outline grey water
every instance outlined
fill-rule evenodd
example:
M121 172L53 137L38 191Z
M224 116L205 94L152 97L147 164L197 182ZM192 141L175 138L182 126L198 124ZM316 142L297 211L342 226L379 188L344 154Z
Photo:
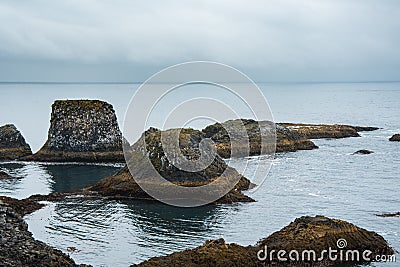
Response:
M382 235L396 250L400 252L400 218L385 218L374 216L379 213L400 211L400 183L399 179L400 143L389 142L388 138L395 133L400 133L400 83L314 83L280 84L259 84L269 103L276 122L338 123L381 127L378 131L361 133L361 137L332 140L314 140L320 149L277 154L272 167L265 180L256 190L248 193L257 202L231 205L213 205L190 209L173 207L155 202L125 201L109 201L74 198L55 203L50 203L44 208L26 217L30 230L36 238L67 253L67 247L76 247L78 251L69 254L78 263L85 263L97 266L129 266L154 256L163 255L200 245L207 240L223 237L226 241L246 245L252 244L287 225L295 218L304 215L324 215L345 220ZM132 84L0 84L0 125L15 122L35 151L44 143L48 127L51 103L56 99L79 98L102 99L113 104L121 124L129 100L138 85ZM51 164L19 162L0 163L0 169L4 169L16 176L14 180L0 181L0 195L24 198L32 194L71 191L91 184L119 170L120 165ZM263 158L235 159L249 162L249 174L258 164L263 164ZM351 155L359 149L368 149L376 152L369 155ZM397 263L376 263L372 266L397 266Z

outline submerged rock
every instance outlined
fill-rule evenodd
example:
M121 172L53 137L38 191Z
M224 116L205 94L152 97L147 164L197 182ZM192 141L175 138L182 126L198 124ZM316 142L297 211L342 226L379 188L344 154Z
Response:
M247 119L237 119L211 125L202 130L206 137L209 138L215 142L217 153L224 158L231 158L231 144L237 150L236 157L242 157L269 154L275 151L278 152L284 152L302 150L309 150L319 148L303 134L293 131L286 127L269 121L258 121ZM232 141L226 129L233 129ZM239 131L243 124L246 131Z
M356 154L362 155L371 154L375 152L368 150L359 150L355 152L354 151L353 155L358 155Z
M209 149L200 150L200 142L205 138L201 131L190 129L178 129L162 131L152 128L143 134L141 138L131 147L130 154L129 166L136 179L140 179L146 183L160 185L153 181L160 175L168 181L174 184L187 187L196 187L208 184L218 179L225 171L229 181L235 181L234 189L218 200L214 203L252 202L253 200L240 192L249 189L252 185L248 179L242 176L234 169L228 166L220 156ZM127 165L121 171L114 175L103 179L94 185L87 188L84 191L114 198L152 199L134 180ZM199 159L199 157L211 157L211 164L206 168L196 171L188 171L176 167L177 162L171 163L170 160L177 161L174 154L167 156L161 141L161 137L162 133L167 135L178 130L179 137L179 150L172 153L180 152L189 163ZM183 199L189 199L193 196L176 195L172 191L170 198ZM199 196L201 197L207 198L207 196ZM172 143L167 141L168 144Z
M0 180L5 179L9 179L14 177L11 176L7 173L3 171L0 171Z
M68 267L77 266L73 260L67 255L60 251L49 246L42 242L35 240L32 235L28 230L28 226L22 219L20 214L16 212L6 204L4 204L0 199L0 265L10 267L34 267L38 266L49 267L64 266Z
M394 141L392 142L396 141L399 142L400 140L400 134L395 134L388 140L390 141Z
M5 160L13 160L18 159L24 156L31 155L32 153L30 146L26 142L24 138L14 125L8 124L0 127L0 160L4 161Z
M331 125L325 124L310 124L288 123L282 123L281 125L288 127L290 129L298 132L305 135L308 139L334 139L352 137L359 137L358 132L365 131L372 131L380 129L376 127L365 127L359 126L341 125L335 124Z
M32 156L23 158L26 160L52 162L124 162L124 158L122 150L122 135L119 128L115 112L111 104L97 100L56 100L52 106L50 126L48 133L48 139L42 148Z
M390 213L376 214L376 216L381 217L400 217L400 212L396 212L398 213Z
M343 264L367 263L372 262L376 255L393 255L394 251L388 244L383 237L373 232L365 230L345 221L319 216L314 217L304 216L297 219L279 231L260 241L256 245L245 247L235 244L226 244L223 239L208 241L203 245L196 248L170 254L170 255L152 258L139 264L131 266L139 266L143 267L152 266L322 266L331 266ZM358 251L360 256L357 260L357 256L346 258L346 250ZM332 254L337 256L336 260L328 257L328 253L322 254L323 249L329 251L329 248L337 252ZM372 252L368 256L371 260L366 260L361 256L366 249ZM296 260L296 254L292 253L293 261L288 257L293 249L299 253L299 260ZM280 258L286 258L286 261L282 260L278 260L278 251L285 251L285 254L280 254ZM340 259L340 250L344 250L344 259ZM308 251L314 251L316 256L313 259L313 253ZM302 255L304 251L306 252L304 258Z

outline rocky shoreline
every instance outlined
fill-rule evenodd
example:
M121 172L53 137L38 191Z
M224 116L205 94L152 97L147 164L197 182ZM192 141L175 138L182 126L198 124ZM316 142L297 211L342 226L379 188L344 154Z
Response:
M32 235L28 230L28 226L22 218L22 214L17 212L7 204L0 200L0 265L8 267L23 267L30 266L34 267L38 266L49 267L59 267L57 266L73 267L78 266L70 257L59 250L53 248L40 241L35 240ZM80 266L84 267L85 265Z
M195 248L173 253L165 256L155 257L138 264L130 265L143 267L152 266L189 266L279 266L334 266L345 263L350 265L365 264L372 262L378 254L388 256L396 253L383 237L374 232L363 229L345 221L319 216L312 217L304 216L296 219L287 226L265 238L260 240L257 244L245 247L234 243L228 244L222 239L208 241L203 245ZM24 200L20 200L4 197L0 198L0 227L0 259L3 266L47 266L51 267L60 266L91 266L83 264L78 265L67 255L60 251L32 238L32 234L28 231L27 224L23 221L22 217L38 208L36 201L44 196L37 195ZM332 259L322 252L330 248L337 251L342 250L359 252L359 258L353 257L346 260ZM311 250L315 252L315 259L312 254L304 258L300 256L290 259L288 255L293 249L300 253ZM277 252L281 250L288 253L284 256L288 261L280 261ZM362 253L369 250L368 260L361 257ZM52 196L56 199L65 196L57 195ZM344 242L342 247L338 247L340 242ZM323 260L318 259L324 255ZM339 256L338 251L335 255Z
M348 264L352 265L372 262L377 255L393 255L395 252L384 239L384 238L376 233L365 230L345 221L319 216L312 217L308 216L304 216L296 219L287 226L282 229L259 241L256 245L244 247L236 244L228 244L222 239L208 241L202 246L195 248L173 253L166 256L155 257L141 263L130 266L150 267L153 266L194 266L298 266L334 266L340 264ZM362 257L350 257L340 260L339 253L341 249L344 251L358 251L360 256L365 251L370 251L369 260ZM323 250L329 250L329 248L336 251L337 260L335 260L329 257ZM302 257L304 251L311 251L315 252L315 259L313 255ZM300 254L297 258L295 253L291 254L291 251L296 251ZM282 253L278 255L278 251L284 251L285 254ZM286 261L279 259L278 257L284 258Z

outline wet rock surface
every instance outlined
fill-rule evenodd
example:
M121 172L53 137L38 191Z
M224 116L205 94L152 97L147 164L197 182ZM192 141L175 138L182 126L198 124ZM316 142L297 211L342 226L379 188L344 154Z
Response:
M31 156L23 158L25 160L55 162L124 162L122 147L122 135L120 131L114 109L111 104L97 100L56 100L52 106L50 126L48 133L48 139L44 145L38 152Z
M303 260L300 256L299 261L289 259L288 255L292 249L299 252L312 250L316 252L318 260L323 250L331 248L338 250L338 240L346 240L346 246L342 249L357 250L362 254L366 249L371 251L370 259L372 259L377 255L390 255L395 254L393 250L381 236L373 232L365 230L345 221L319 216L312 217L304 216L297 219L279 231L260 241L256 245L245 247L235 244L226 244L223 239L208 241L203 245L196 248L170 254L170 255L152 258L134 266L247 266L332 266L344 264L341 260L333 261L327 257L320 261L306 258ZM276 255L279 250L285 250L287 261L279 261ZM368 263L360 257L360 260L350 261L354 258L348 258L347 264ZM263 259L265 247L267 245L267 258ZM274 250L273 257L269 257L271 250ZM257 259L260 255L261 260Z
M49 267L62 266L77 266L71 258L60 251L49 246L42 242L35 240L32 235L28 230L28 226L22 219L21 215L0 200L0 265L10 267L25 267L30 266L34 267L39 266Z
M226 173L229 181L237 181L233 185L235 188L215 203L248 202L255 201L240 192L249 189L252 185L248 179L242 176L234 169L228 166L221 157L210 149L206 149L201 152L199 145L204 136L201 131L190 129L178 129L179 133L179 147L178 151L174 150L168 157L164 151L161 140L161 133L167 134L171 131L175 130L162 131L152 128L145 132L139 140L131 147L130 154L129 166L132 172L137 175L136 179L141 179L147 181L152 182L155 176L161 175L165 179L174 184L187 187L195 187L205 185L216 180L223 173ZM114 175L101 180L96 184L85 189L84 192L90 192L104 196L150 200L152 198L145 192L141 188L134 180L126 165L121 171ZM190 162L196 161L202 156L207 156L212 157L211 163L208 167L198 171L188 171L177 168L176 164L172 164L170 160L177 160L174 153L182 153L184 158ZM180 195L176 195L175 198L185 198L185 196ZM146 159L150 158L150 162Z
M9 160L13 160L18 159L24 156L31 155L32 153L30 146L26 142L20 131L12 124L8 124L0 127L0 161Z
M389 140L389 141L396 142L400 142L400 134L394 134Z

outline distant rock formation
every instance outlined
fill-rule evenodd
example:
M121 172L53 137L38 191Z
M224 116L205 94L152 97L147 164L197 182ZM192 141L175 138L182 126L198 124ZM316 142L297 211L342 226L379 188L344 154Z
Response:
M394 142L396 141L399 142L400 140L400 134L395 134L388 140Z
M397 213L390 213L376 214L376 216L381 217L400 217L400 212L395 212Z
M31 155L32 153L30 146L26 142L24 138L14 125L8 124L0 127L0 161L9 160L13 160L18 159L24 156Z
M368 127L356 126L333 124L334 125L324 124L311 124L289 123L282 123L281 125L285 126L292 130L296 131L306 136L306 138L313 139L334 139L352 137L358 137L360 136L358 132L367 131L374 131L380 129L376 127Z
M260 241L254 246L245 247L235 244L226 244L223 239L208 241L203 245L199 247L178 252L165 256L155 257L134 266L146 267L155 266L165 267L170 266L248 266L252 267L265 266L334 266L344 264L368 263L374 260L376 255L393 255L394 251L382 237L376 233L365 230L345 221L319 216L314 217L304 216L297 219L279 231ZM333 260L328 257L328 253L322 254L323 249L329 251L329 248L336 251L337 260ZM358 251L360 256L357 260L357 256L346 258L346 250L354 251ZM299 260L292 260L289 258L289 254L293 249L299 253ZM365 250L370 250L369 261L363 259L362 255ZM279 256L287 261L278 260L278 251L285 251L285 254L280 253ZM340 260L340 250L344 251L343 256L344 260ZM315 259L313 259L313 254L308 254L311 250L315 252ZM307 252L304 258L302 256L303 251ZM296 254L293 252L292 257L296 259ZM317 260L323 255L323 259ZM310 255L310 259L306 256Z
M359 150L353 153L353 155L357 155L357 154L361 155L365 155L374 153L373 151L362 149L364 150Z
M252 185L248 179L242 176L234 169L230 167L216 154L210 165L206 168L200 171L191 172L180 169L170 162L163 149L161 141L161 137L162 131L152 128L143 134L141 138L131 147L131 154L129 164L136 178L152 181L155 175L160 175L165 179L175 184L187 187L195 187L207 184L217 179L225 170L231 180L239 180L234 189L216 202L217 203L250 202L255 201L240 192L249 189ZM121 171L114 175L103 179L96 184L85 189L86 194L90 192L101 195L115 198L152 199L134 180L126 165ZM201 153L199 147L200 141L204 138L204 134L200 131L191 129L178 129L179 133L179 144L180 150L187 160L192 161L198 159ZM155 170L146 163L146 157L149 157ZM203 156L210 156L210 151L204 149ZM179 195L174 195L179 199L185 199L187 196ZM163 132L167 134L177 129ZM144 141L147 143L144 148Z
M49 246L42 242L35 240L32 235L28 230L28 226L21 217L22 215L18 213L0 200L0 260L1 266L23 266L32 267L36 266L53 267L58 266L73 267L77 266L71 258L62 252Z
M269 154L275 151L278 152L284 152L302 150L309 150L318 148L312 141L307 138L304 134L293 131L286 127L269 121L258 121L247 119L237 119L211 125L202 130L205 135L205 137L210 138L215 142L217 152L221 157L226 158L231 157L231 144L236 148L234 149L241 150L235 155L242 157ZM233 139L232 141L226 129L231 129L233 133ZM240 130L243 125L246 130L246 133ZM263 147L261 146L261 142L263 142ZM249 146L247 146L247 141Z
M42 148L32 156L24 158L26 160L52 162L124 162L124 158L122 150L122 135L119 128L115 112L111 104L97 100L56 100L52 106L50 126L48 133L48 139Z

